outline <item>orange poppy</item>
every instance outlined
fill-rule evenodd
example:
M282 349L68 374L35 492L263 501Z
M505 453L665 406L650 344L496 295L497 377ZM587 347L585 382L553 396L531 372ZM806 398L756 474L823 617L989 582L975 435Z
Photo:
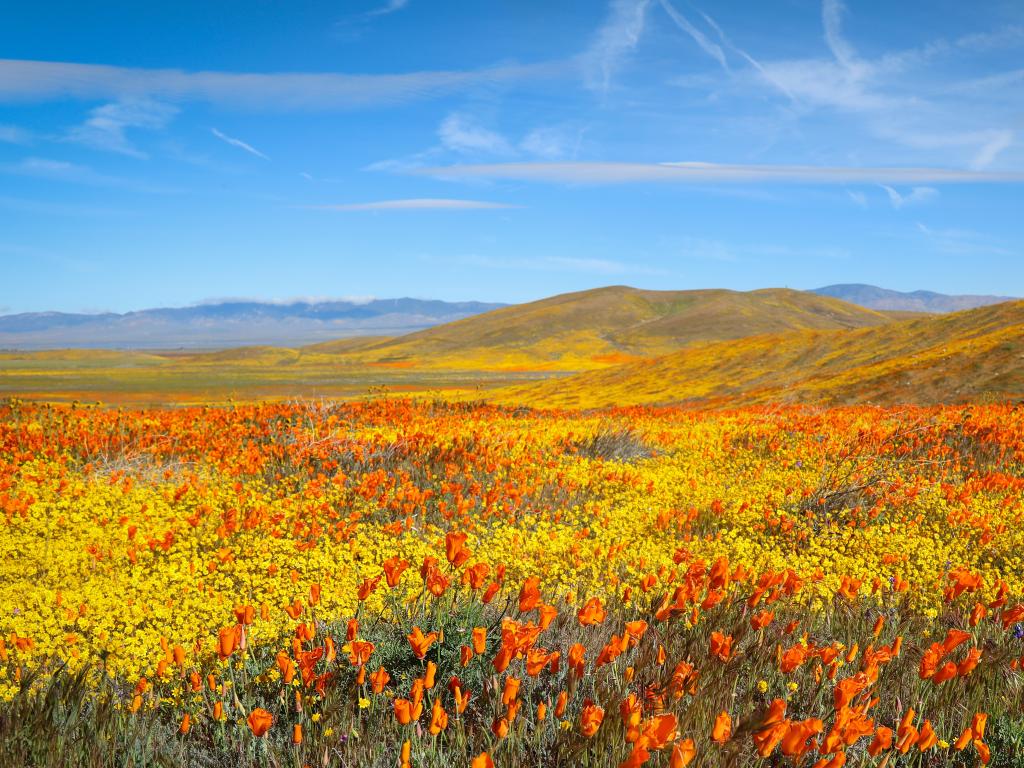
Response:
M272 714L264 709L260 708L255 708L250 713L247 719L248 726L253 734L258 738L264 736L272 726L274 721Z
M605 619L607 612L603 607L601 601L596 597L591 597L585 604L578 613L578 619L580 624L584 626L590 626L602 623Z
M669 763L670 768L685 768L696 758L696 751L695 744L692 738L687 739L676 742L673 747Z
M437 632L431 632L425 635L418 626L414 626L411 634L407 636L409 643L416 658L421 660L424 658L430 647L438 638Z
M605 713L604 709L587 698L584 703L581 713L581 732L585 737L590 738L594 736L602 723Z
M722 745L730 739L732 730L732 723L731 716L723 710L716 718L711 735L712 740Z
M528 612L539 605L541 600L541 594L539 589L540 579L536 576L529 576L521 587L518 602L520 613Z

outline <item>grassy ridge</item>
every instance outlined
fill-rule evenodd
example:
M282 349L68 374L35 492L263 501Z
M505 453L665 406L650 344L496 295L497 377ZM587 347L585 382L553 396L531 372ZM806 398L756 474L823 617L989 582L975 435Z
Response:
M878 327L844 331L818 331L763 335L735 341L697 345L663 357L582 374L564 380L511 388L500 393L496 399L503 402L527 401L541 405L565 407L593 407L694 401L706 404L786 402L817 402L829 404L966 402L982 397L1011 398L1024 396L1024 301L1007 303L943 316L911 320Z
M406 361L425 368L480 369L583 370L607 367L611 363L669 353L693 343L743 338L750 335L794 330L856 328L882 325L894 320L891 316L829 298L787 289L770 289L747 292L720 290L676 291L649 291L620 286L554 296L544 300L508 307L366 347L350 357L363 361Z

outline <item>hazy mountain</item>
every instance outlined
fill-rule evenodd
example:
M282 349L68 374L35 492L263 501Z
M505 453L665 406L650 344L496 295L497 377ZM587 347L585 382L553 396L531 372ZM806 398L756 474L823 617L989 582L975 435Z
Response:
M837 284L809 291L816 294L836 298L871 309L882 311L906 311L936 313L947 313L991 305L1014 300L1014 297L982 295L950 295L927 291L901 292L864 284Z
M500 308L503 304L474 302L452 302L399 298L361 302L345 301L270 303L251 301L229 301L178 308L159 308L123 313L81 314L52 312L30 313L0 316L0 348L43 349L72 347L157 349L182 347L211 348L258 344L302 345L351 336L404 334Z

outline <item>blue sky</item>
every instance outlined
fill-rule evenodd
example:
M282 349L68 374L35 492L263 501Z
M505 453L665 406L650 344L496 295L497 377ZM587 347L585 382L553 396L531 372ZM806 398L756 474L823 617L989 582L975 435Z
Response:
M903 290L1024 295L1024 6L1016 0L985 2L692 2L680 0L579 0L276 2L40 2L6 7L0 44L0 311L120 311L230 297L264 298L391 296L517 301L613 283L658 288L817 286L838 282L868 282Z

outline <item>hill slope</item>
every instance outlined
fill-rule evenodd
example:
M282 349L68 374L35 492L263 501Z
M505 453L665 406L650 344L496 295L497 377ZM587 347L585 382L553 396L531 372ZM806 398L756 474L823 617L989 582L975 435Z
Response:
M693 343L800 329L831 329L875 326L893 322L887 315L830 298L787 289L769 289L747 292L721 290L655 291L615 286L566 294L526 304L511 306L366 347L350 356L361 362L414 365L427 368L486 369L586 370L674 351Z
M765 335L736 341L700 344L670 355L537 384L506 389L495 394L495 400L564 407L593 407L692 401L707 405L777 402L819 402L824 404L964 402L982 397L1024 398L1024 301L1001 304L937 317L909 320L878 327L844 331L815 331Z
M837 284L809 291L817 295L832 297L867 308L884 311L895 311L941 313L953 312L1016 300L1014 298L988 295L950 295L927 291L900 292L865 284Z

